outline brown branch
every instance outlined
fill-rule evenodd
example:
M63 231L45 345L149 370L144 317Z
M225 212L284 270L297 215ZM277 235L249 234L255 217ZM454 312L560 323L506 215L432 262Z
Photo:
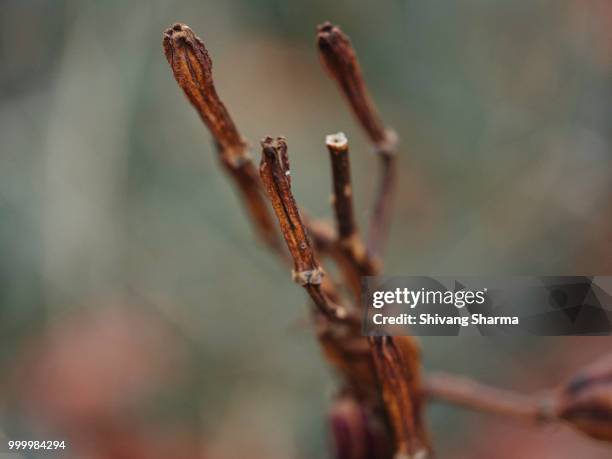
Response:
M427 397L479 411L536 422L537 421L551 421L554 417L552 403L550 397L539 397L522 395L510 391L492 387L465 377L441 373L429 374L424 385Z
M335 210L336 222L338 230L339 240L345 242L358 235L353 209L351 177L349 155L348 140L342 132L326 136L326 144L330 155L333 183L333 191L332 202ZM365 254L365 247L362 247L362 253Z
M262 157L260 165L260 176L278 219L281 230L294 263L293 274L293 279L305 288L320 312L332 320L346 320L350 318L358 320L354 317L349 317L349 310L333 301L322 287L324 272L316 259L310 240L307 234L296 203L291 190L291 182L286 140L281 137L274 139L268 137L262 140Z
M327 22L318 27L317 39L321 58L331 77L336 80L362 126L374 144L382 144L386 141L387 137L383 123L367 89L357 57L348 37L340 28Z
M217 94L212 75L212 61L204 44L187 25L177 23L163 33L163 48L176 80L212 135L223 167L233 180L238 189L257 232L262 240L276 252L284 255L278 234L264 196L257 170L251 159L247 142L243 139L229 113ZM313 221L322 232L314 232L313 238L324 246L326 241L318 241L318 236L328 230L323 223Z
M396 457L419 459L426 459L430 447L423 420L423 403L419 377L420 373L420 363L419 350L413 337L398 337L384 336L370 338L371 348L386 410L394 433L396 449Z
M256 229L262 240L275 250L281 249L276 228L262 193L257 171L250 158L248 146L238 131L227 110L217 94L212 75L212 62L204 44L187 25L178 23L164 32L163 43L164 52L177 82L209 130L216 144L220 161L238 188Z
M291 190L290 170L285 139L281 138L273 139L268 137L262 141L262 158L260 166L260 172L263 183L279 221L282 233L294 262L293 279L304 287L317 307L314 318L317 335L326 357L330 362L344 377L347 387L351 389L360 400L367 400L375 404L379 398L375 376L375 371L367 339L361 335L361 318L355 309L340 306L338 295L333 286L326 287L322 269L317 260ZM335 240L327 242L337 246Z
M371 254L379 255L382 251L389 227L392 200L396 182L395 165L395 157L397 146L397 136L392 130L386 129L369 93L355 52L348 37L338 27L326 22L318 27L317 39L320 57L329 74L337 83L362 127L367 134L381 160L381 176L370 224L367 247Z
M178 82L214 137L222 163L238 187L252 215L257 229L264 235L275 252L282 255L283 260L287 259L285 249L272 236L277 234L276 224L271 221L263 187L249 158L246 145L217 95L212 80L210 59L203 44L186 25L178 24L164 32L164 50ZM357 318L352 315L341 327L335 318L333 322L317 317L317 333L326 355L359 394L366 394L373 386L368 378L373 376L368 348L359 344L364 338L360 336L360 328ZM305 223L317 249L330 255L338 262L346 258L338 249L335 230L328 223L308 218ZM340 296L330 276L323 276L320 286L305 285L320 307L332 307L340 303ZM288 169L288 162L285 156L283 165ZM341 316L345 310L338 308ZM347 336L346 327L351 330Z
M527 396L501 389L491 387L464 377L446 374L434 374L429 376L425 385L426 394L429 398L463 406L475 410L510 417L529 422L563 422L575 429L592 438L612 443L612 359L607 356L580 371L569 380L552 390L538 396Z
M396 186L396 158L394 154L380 154L381 172L374 207L370 221L367 245L369 251L373 254L379 254L383 252L385 242L388 234L391 218L394 191Z
M294 280L304 287L315 304L315 322L318 336L326 356L343 375L349 388L360 403L374 408L373 419L379 417L382 412L376 376L384 390L387 411L394 426L398 454L420 454L428 445L422 422L418 360L412 338L389 338L378 353L373 354L367 339L360 334L360 321L353 308L342 306L334 285L326 277L316 257L305 226L291 191L290 169L285 140L267 138L262 142L263 152L259 178L249 156L248 148L216 92L212 77L212 65L204 45L187 26L178 23L164 33L164 49L177 81L213 136L223 165L239 189L255 224L263 239L278 252L283 252L263 194L268 194L292 259ZM395 147L391 136L382 126L363 85L348 99L359 103L356 113L365 115L360 118L383 160L385 178L375 208L370 236L375 235L379 244L383 239L393 182L392 153ZM351 210L350 225L337 228L343 243L339 243L335 232L321 221L307 220L317 246L364 275L378 271L371 258L363 259L368 253L361 244L347 241L357 236L351 199L340 204L343 211ZM351 184L346 154L346 165L341 165L344 175L339 175L337 183ZM355 59L356 74L363 82ZM399 387L401 394L398 398L393 394ZM399 376L404 377L404 383L397 383ZM339 223L344 221L344 217L339 215ZM398 415L391 416L395 407ZM410 421L400 419L405 415ZM338 247L350 247L347 251Z
M313 243L315 253L320 253L328 255L340 268L349 286L353 286L355 282L360 282L353 273L356 271L353 263L347 256L338 243L338 238L337 233L331 225L326 221L319 219L313 219L302 209L300 209L302 220ZM328 276L324 276L324 280L328 278Z
M334 210L338 235L337 242L340 251L344 256L338 262L355 294L357 299L361 296L361 276L372 276L379 273L381 265L379 260L370 256L360 236L355 220L353 203L348 141L345 135L341 133L326 136L326 143L330 157L332 173L333 192L331 200Z

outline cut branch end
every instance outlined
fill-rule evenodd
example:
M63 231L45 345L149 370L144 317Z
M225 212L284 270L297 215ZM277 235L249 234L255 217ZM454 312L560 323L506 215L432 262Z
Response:
M343 132L339 132L335 134L331 134L326 136L326 144L328 148L332 151L336 152L348 150L348 140L346 136Z

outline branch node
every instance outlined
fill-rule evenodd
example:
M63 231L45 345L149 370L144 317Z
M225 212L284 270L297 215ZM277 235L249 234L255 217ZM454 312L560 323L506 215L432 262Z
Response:
M384 139L374 144L374 153L378 155L385 156L394 156L397 154L397 150L399 142L399 138L395 130L391 129L386 129Z
M322 284L323 278L325 274L323 270L319 267L309 270L297 271L293 270L292 275L293 281L297 283L302 286L309 285L318 285Z

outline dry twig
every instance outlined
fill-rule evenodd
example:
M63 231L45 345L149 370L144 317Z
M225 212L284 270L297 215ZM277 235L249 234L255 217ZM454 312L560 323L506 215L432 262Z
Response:
M474 410L531 421L541 421L550 420L552 415L550 398L544 397L536 397L520 395L510 391L492 387L465 377L442 373L428 374L424 385L424 389L428 398L442 401L466 407Z
M367 89L357 57L348 37L338 27L326 22L318 27L317 39L320 57L330 76L336 81L355 115L371 141L381 161L381 175L373 212L371 218L367 246L370 253L378 256L382 251L389 227L393 195L396 183L396 172L395 159L398 141L397 136L392 130L386 129Z
M355 221L353 203L348 141L345 135L341 133L326 136L326 144L330 155L333 187L332 203L334 208L338 237L337 236L339 249L344 255L344 259L339 263L347 274L346 276L358 300L360 297L362 276L372 276L379 273L381 264L379 260L370 256L361 238Z
M433 374L428 377L424 388L429 398L459 405L475 410L511 417L530 422L563 422L575 429L592 438L612 443L612 360L608 355L577 373L567 382L539 396L527 396L489 386L467 378L448 374Z
M241 136L216 92L212 77L212 65L205 46L186 25L176 24L164 33L164 49L177 81L215 139L221 162L237 185L262 238L276 251L281 251L274 226L262 195L262 185L269 197L294 264L293 279L304 287L317 307L315 317L318 337L328 359L345 377L347 394L357 405L359 412L368 413L361 428L368 436L386 424L380 416L380 394L377 389L376 374L390 405L387 410L395 430L397 451L409 453L419 452L418 445L425 446L418 392L418 361L412 351L413 339L396 339L405 346L398 351L392 338L385 341L394 351L373 355L367 339L360 334L360 323L355 308L342 307L334 284L325 279L291 191L291 181L286 142L283 138L266 138L262 143L263 152L259 180L249 154L247 143ZM330 153L334 178L335 206L338 234L320 221L305 219L318 248L331 254L344 270L353 272L353 288L359 289L358 276L377 274L379 263L369 255L359 236L353 213L347 144L330 137L327 142ZM363 86L351 100L361 100L362 104L357 113L365 115L364 122L381 156L392 159L388 133L377 126L377 118ZM389 201L393 182L385 179L383 197L379 201L373 219L374 234L379 235L386 222L379 212ZM378 444L369 457L387 457L390 453ZM407 378L405 384L398 383L399 379L389 379L389 368ZM401 386L403 391L401 399L388 398L394 389ZM385 438L384 428L376 437ZM351 74L360 76L358 69ZM402 422L399 416L407 416Z
M178 23L164 32L163 46L166 57L173 71L176 80L212 134L219 153L220 161L236 185L261 238L276 251L280 248L277 231L262 193L256 168L251 160L247 144L238 131L227 110L217 94L212 75L212 62L204 44L187 25Z
M334 284L325 278L306 230L307 226L317 249L330 254L342 269L355 294L359 294L360 276L377 274L381 268L378 259L386 236L395 181L395 158L397 139L393 132L385 128L367 90L357 58L348 38L338 27L326 23L318 28L318 43L321 58L331 76L338 84L381 159L382 167L381 179L372 217L367 246L361 240L354 216L347 140L341 133L327 138L333 174L333 201L338 233L322 222L307 218L303 221L291 191L291 181L286 142L284 138L262 140L261 182L251 160L248 147L216 92L212 76L212 64L204 44L186 25L176 24L164 33L164 51L177 81L213 136L222 164L237 186L260 236L275 252L284 253L264 197L264 190L268 194L292 259L294 280L304 287L317 307L314 316L318 337L326 356L345 378L345 389L334 403L330 416L339 459L390 459L389 425L395 441L395 458L423 459L432 451L423 419L423 406L425 397L442 400L482 411L533 421L564 421L593 438L612 442L612 361L607 359L582 372L570 382L543 398L529 397L490 387L463 377L442 374L430 375L423 389L420 379L420 355L413 337L362 337L357 309L343 306Z
M202 40L185 24L177 23L165 31L163 37L163 48L176 80L210 132L216 145L221 163L236 185L244 202L259 236L272 250L284 256L278 233L266 202L257 170L252 161L247 142L243 139L225 106L217 94L212 75L212 61ZM329 229L324 222L312 221L314 227L312 234L316 243L322 247L329 247Z
M349 318L349 309L334 303L321 287L323 280L324 272L316 259L311 243L301 219L298 208L292 193L289 163L287 152L287 145L285 139L281 137L274 139L267 137L262 140L262 159L260 165L260 176L278 219L281 230L294 263L293 279L304 287L322 314L333 320L345 320Z
M348 142L342 134L326 138L331 161L334 193L333 200L337 231L321 221L308 218L299 210L292 193L287 145L284 138L265 138L262 142L262 157L259 177L251 159L247 143L240 134L216 92L212 76L212 64L204 44L186 25L176 24L164 33L164 50L177 81L213 136L221 162L237 187L261 238L277 253L285 253L265 199L268 195L293 262L293 279L303 286L316 306L314 318L318 338L327 358L344 377L344 386L331 411L332 430L337 441L337 457L344 459L389 459L394 453L396 459L421 459L427 457L431 449L423 418L423 406L426 398L443 400L478 410L531 421L564 421L593 438L612 441L612 363L609 359L585 370L567 384L541 398L518 395L512 392L493 388L463 377L441 374L432 375L422 385L419 350L414 337L362 337L358 308L350 304L343 304L335 284L326 278L314 250L330 254L342 269L354 293L358 296L361 276L378 274L381 268L378 259L386 236L396 178L395 158L397 139L393 132L385 128L367 90L357 58L348 38L338 27L326 23L318 28L318 43L321 58L331 76L338 84L381 159L382 174L366 245L361 240L354 216L348 147ZM393 454L389 439L392 433L395 444Z
M318 337L327 358L340 373L344 375L347 386L361 399L376 399L376 388L375 373L367 341L361 334L361 318L356 309L338 305L338 296L334 289L324 288L324 272L317 260L291 190L291 179L286 141L281 137L275 139L268 137L262 140L262 158L260 166L260 175L278 219L280 227L290 253L294 261L293 276L294 280L305 288L316 306L319 314L314 316Z

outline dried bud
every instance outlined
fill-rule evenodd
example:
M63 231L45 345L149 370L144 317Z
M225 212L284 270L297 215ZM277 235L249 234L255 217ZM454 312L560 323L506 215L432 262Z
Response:
M238 188L261 238L274 250L282 252L282 247L278 238L277 230L263 195L257 171L250 158L246 141L242 138L235 124L217 93L214 84L212 73L212 61L204 44L187 25L178 23L165 31L163 37L163 49L178 84L196 110L212 135L222 164Z
M318 27L317 42L321 60L329 74L336 81L352 108L354 113L374 144L381 144L387 141L387 134L365 84L360 66L355 52L347 35L338 27L326 22Z
M176 80L211 132L225 160L239 164L248 158L248 151L246 143L240 135L233 121L224 105L217 94L213 81L212 70L212 62L204 44L187 25L178 23L164 31L163 46L166 57L173 71Z
M599 361L582 371L561 388L558 394L556 413L557 417L568 422L574 427L589 436L603 441L612 442L612 358L606 358Z

